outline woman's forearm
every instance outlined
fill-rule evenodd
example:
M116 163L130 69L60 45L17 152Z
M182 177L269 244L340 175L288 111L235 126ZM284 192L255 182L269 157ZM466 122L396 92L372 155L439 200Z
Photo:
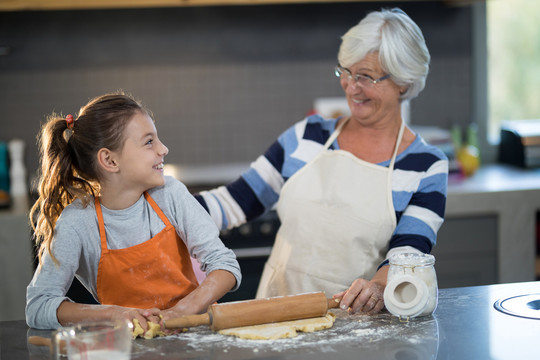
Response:
M389 265L385 265L380 268L375 274L372 279L372 283L373 282L380 284L383 288L384 289L386 287L387 281L388 272L390 267Z

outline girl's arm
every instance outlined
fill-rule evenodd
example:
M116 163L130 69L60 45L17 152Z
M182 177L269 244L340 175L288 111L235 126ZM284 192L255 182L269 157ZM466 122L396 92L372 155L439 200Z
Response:
M112 305L93 305L76 303L68 301L63 301L57 309L57 317L59 322L62 326L66 326L85 321L92 321L121 319L125 319L131 322L136 318L145 332L148 328L147 321L151 321L156 323L160 323L160 310L156 308L148 309L141 309L129 308Z
M203 313L207 311L208 306L214 303L222 297L229 291L236 286L236 279L234 275L228 271L224 270L215 270L208 274L204 281L193 291L181 300L173 307L167 310L162 311L165 320L183 315Z
M201 304L199 309L188 308L191 314L204 310L211 303L219 299L228 291L237 289L241 282L241 273L239 264L233 251L224 246L219 237L219 231L208 214L200 205L181 182L172 178L168 178L166 187L168 191L168 197L172 207L173 220L178 234L183 240L189 252L190 256L198 261L202 270L207 276L197 291L206 294L202 299L209 304ZM205 286L217 287L216 292L211 294L206 291ZM215 279L225 282L222 284L212 284ZM205 296L211 295L211 299Z

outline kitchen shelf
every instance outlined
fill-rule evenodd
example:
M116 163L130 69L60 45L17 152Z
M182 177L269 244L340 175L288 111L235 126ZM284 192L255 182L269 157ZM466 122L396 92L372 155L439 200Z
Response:
M343 2L354 2L371 1L369 0L0 0L0 11L19 11L52 10L78 10L101 9L145 8L173 7L192 6L218 6L241 5L262 5L302 3L320 3ZM440 0L441 2L446 3L451 6L467 5L475 2L486 1L484 0ZM391 1L393 0L378 0L381 2ZM423 1L421 0L411 0L414 1Z

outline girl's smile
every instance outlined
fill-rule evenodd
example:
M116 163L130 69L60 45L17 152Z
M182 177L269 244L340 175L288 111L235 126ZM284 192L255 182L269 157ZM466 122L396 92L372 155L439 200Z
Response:
M158 165L154 166L155 169L159 171L163 172L164 164L163 162L159 163Z

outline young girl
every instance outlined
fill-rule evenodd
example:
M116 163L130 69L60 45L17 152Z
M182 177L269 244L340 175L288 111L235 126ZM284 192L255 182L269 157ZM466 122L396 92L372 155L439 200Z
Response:
M42 158L38 200L31 210L30 214L39 247L39 265L27 290L26 321L31 328L51 329L86 320L120 318L137 319L147 331L147 321L160 322L159 315L166 319L180 315L200 313L230 290L238 288L242 277L234 253L220 242L218 230L209 216L180 182L163 174L163 160L169 150L159 139L151 115L137 102L124 94L109 94L95 98L81 109L77 118L50 116L43 127L39 138ZM101 305L74 304L66 295L75 275ZM199 285L193 271L190 256L198 260L208 277Z

